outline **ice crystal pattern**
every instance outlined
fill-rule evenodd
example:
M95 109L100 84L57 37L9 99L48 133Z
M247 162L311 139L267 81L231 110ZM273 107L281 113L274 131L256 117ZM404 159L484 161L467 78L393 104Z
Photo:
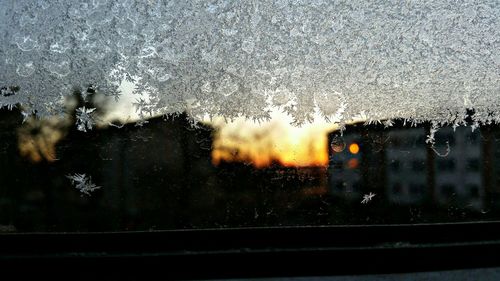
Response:
M73 175L67 175L67 177L71 182L74 186L77 189L83 194L90 196L92 192L102 187L95 185L92 181L91 177L86 175L87 174L75 174Z
M88 108L82 107L76 109L76 121L77 129L84 132L87 132L87 130L91 130L95 124L95 122L92 116L92 114L95 110L95 108Z
M70 0L32 1L0 0L0 107L21 104L25 111L47 116L61 110L60 97L96 84L95 90L116 98L120 95L118 86L124 78L136 84L135 92L149 95L147 115L187 111L194 116L221 115L229 118L244 116L256 119L269 119L268 106L277 106L293 116L297 125L309 121L315 109L331 121L348 120L362 114L368 122L403 117L418 122L426 120L459 124L468 108L475 108L474 120L481 124L500 120L500 72L500 1L494 0L331 1L264 0L260 1L227 0L199 1ZM20 87L15 95L12 87Z
M377 194L375 194L371 192L368 194L363 195L363 200L361 202L362 204L366 204L370 202L376 195Z

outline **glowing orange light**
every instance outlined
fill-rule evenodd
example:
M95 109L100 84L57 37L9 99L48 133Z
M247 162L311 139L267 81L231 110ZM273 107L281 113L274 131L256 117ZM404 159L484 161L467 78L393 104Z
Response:
M349 149L350 153L355 154L359 153L359 151L360 149L358 144L357 143L353 143L349 145Z
M348 168L350 169L354 169L358 168L359 164L359 163L358 159L353 158L355 159L350 159L347 163Z
M292 167L327 166L329 161L328 134L337 126L319 121L299 127L291 125L292 120L285 114L277 111L271 114L273 119L269 121L258 123L242 118L238 118L230 122L220 119L212 121L211 125L216 128L212 153L212 163L216 165L227 162L238 162L251 163L257 168L265 168L273 164ZM343 149L348 147L342 141Z

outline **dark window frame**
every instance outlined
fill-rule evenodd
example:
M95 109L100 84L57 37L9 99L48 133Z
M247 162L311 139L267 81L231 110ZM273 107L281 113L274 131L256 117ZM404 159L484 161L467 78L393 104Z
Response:
M58 278L54 271L78 273L77 278L106 277L143 280L147 278L176 279L221 278L248 278L282 276L323 276L328 275L396 273L495 267L500 267L500 261L497 257L500 250L500 222L475 222L442 224L304 227L248 228L138 232L92 233L56 233L0 234L0 266L5 273L15 272L19 276L32 275L38 277ZM72 277L64 274L63 278Z

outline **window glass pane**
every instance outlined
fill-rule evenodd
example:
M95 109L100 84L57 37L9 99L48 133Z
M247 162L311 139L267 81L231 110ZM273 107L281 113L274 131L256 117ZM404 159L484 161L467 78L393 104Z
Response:
M498 219L500 215L500 129L499 77L500 61L500 3L491 0L374 2L368 1L145 1L24 1L0 0L0 232L71 231L104 231L304 225L332 225L460 222Z
M241 125L249 121L243 121L235 129L224 123L209 122L193 126L186 115L151 118L142 127L125 123L121 128L109 126L82 133L72 122L29 119L24 124L18 112L3 109L1 113L1 160L0 218L3 231L108 231L192 228L213 228L262 226L462 222L499 219L498 194L498 125L484 126L473 131L478 141L471 141L471 127L459 127L443 141L449 144L432 146L419 136L430 134L431 125L409 127L398 121L391 127L358 124L348 125L342 135L338 130L325 128L315 132L319 124L310 125L294 148L288 147L288 141L294 141L296 136L288 131L298 129L285 122L263 123L259 125ZM322 148L314 149L306 144L322 143ZM278 138L268 129L280 131Z

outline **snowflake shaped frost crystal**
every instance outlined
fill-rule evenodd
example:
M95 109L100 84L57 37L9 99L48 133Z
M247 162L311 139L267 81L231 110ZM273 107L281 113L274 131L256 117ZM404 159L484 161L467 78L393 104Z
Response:
M74 186L77 189L82 193L88 195L88 196L92 195L90 193L96 190L102 188L92 183L91 177L86 175L87 174L75 174L73 175L67 175L66 177L71 180L71 182Z
M368 194L363 195L363 200L361 202L362 204L366 204L371 201L376 194L375 194L371 192Z
M95 108L88 108L88 109L84 107L81 107L76 110L76 116L77 120L76 121L77 129L80 131L87 132L87 129L91 130L95 124L95 122L91 114L95 111Z

